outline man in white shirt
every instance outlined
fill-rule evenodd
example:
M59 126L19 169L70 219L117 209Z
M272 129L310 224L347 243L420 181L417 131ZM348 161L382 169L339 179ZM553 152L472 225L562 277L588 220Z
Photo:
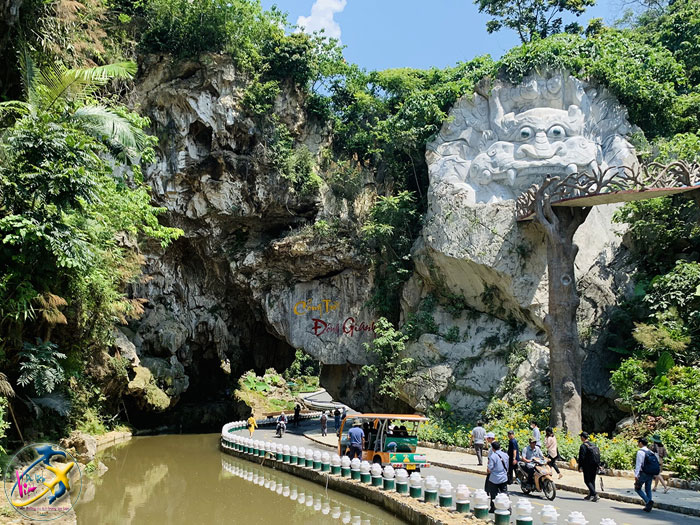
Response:
M482 466L482 457L486 432L482 425L483 425L482 421L478 421L477 426L473 429L471 434L472 442L475 452L477 457L478 465Z
M531 422L532 436L535 441L537 446L541 448L542 447L541 438L541 433L539 427L538 429L538 424L535 420Z
M641 437L637 439L639 449L636 455L635 468L635 492L641 497L645 504L644 511L650 512L654 505L651 487L655 475L644 471L650 468L644 464L647 460L648 454L654 455L647 447L648 442L646 438Z

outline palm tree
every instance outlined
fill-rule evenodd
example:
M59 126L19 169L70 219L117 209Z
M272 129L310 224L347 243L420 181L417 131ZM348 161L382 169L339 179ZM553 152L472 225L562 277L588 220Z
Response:
M146 136L140 128L134 125L126 118L105 105L98 102L96 95L99 89L113 79L132 79L137 70L137 65L130 61L88 68L67 69L62 63L56 63L39 69L26 48L20 51L19 59L24 95L24 100L9 101L0 103L0 118L11 112L36 118L49 113L55 119L69 123L105 142L115 153L123 153L132 161L138 160L138 153L146 143Z

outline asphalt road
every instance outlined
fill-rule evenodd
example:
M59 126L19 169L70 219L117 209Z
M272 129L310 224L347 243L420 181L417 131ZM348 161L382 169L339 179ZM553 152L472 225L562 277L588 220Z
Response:
M579 511L584 514L590 525L598 525L603 518L612 518L620 525L700 525L700 518L692 517L656 509L649 514L643 512L642 507L606 499L601 499L595 503L584 501L580 494L563 491L558 491L556 499L552 502L536 495L532 496L525 496L519 492L517 485L511 485L512 490L509 494L514 501L519 497L528 497L535 508L535 513L539 512L542 506L552 504L560 515L560 522L563 523L571 511ZM443 479L449 480L455 486L461 482L472 488L482 488L484 484L484 476L437 467L430 467L421 473L425 475L430 474L435 476L438 480ZM328 449L322 445L312 442L303 436L304 431L318 428L318 421L302 423L298 430L290 424L284 438L285 443L307 447L311 446L320 450ZM273 441L277 439L273 428L262 428L255 431L255 438ZM329 432L333 431L332 419L329 423ZM245 436L248 431L243 431Z

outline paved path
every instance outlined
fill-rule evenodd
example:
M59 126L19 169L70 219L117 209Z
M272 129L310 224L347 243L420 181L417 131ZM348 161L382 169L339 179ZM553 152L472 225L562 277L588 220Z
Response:
M544 504L552 504L557 508L562 524L570 512L575 511L583 512L590 525L597 525L602 518L614 518L618 525L700 525L700 518L693 517L657 509L648 514L643 512L641 505L606 499L593 503L582 500L582 495L562 489L562 485L558 484L558 495L553 503L537 496L528 496L537 512ZM447 479L455 486L460 483L466 483L471 489L484 487L485 467L480 468L476 464L476 457L470 454L451 452L419 447L419 451L428 454L428 459L434 466L424 470L439 479ZM332 419L329 423L329 436L321 439L318 421L306 421L298 429L290 425L284 439L285 443L308 447L312 443L322 449L324 443L330 444L336 442ZM673 489L667 496L660 493L654 496L660 501L663 496L665 501L700 506L700 493ZM607 492L623 494L627 496L636 497L630 486L632 480L605 476L605 487ZM578 473L562 470L565 476L564 485L582 490L583 482ZM273 428L263 428L255 431L255 438L276 441ZM511 498L524 497L517 489L517 485L512 485ZM452 467L436 466L436 463Z

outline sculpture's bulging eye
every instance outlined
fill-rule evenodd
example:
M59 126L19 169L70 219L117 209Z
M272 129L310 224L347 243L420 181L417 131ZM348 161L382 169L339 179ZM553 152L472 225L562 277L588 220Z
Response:
M565 137L565 131L562 126L556 125L550 128L548 132L548 136L551 138L561 138Z
M533 132L531 128L526 126L526 127L521 128L520 133L520 138L524 140L526 140L532 137L533 136Z

